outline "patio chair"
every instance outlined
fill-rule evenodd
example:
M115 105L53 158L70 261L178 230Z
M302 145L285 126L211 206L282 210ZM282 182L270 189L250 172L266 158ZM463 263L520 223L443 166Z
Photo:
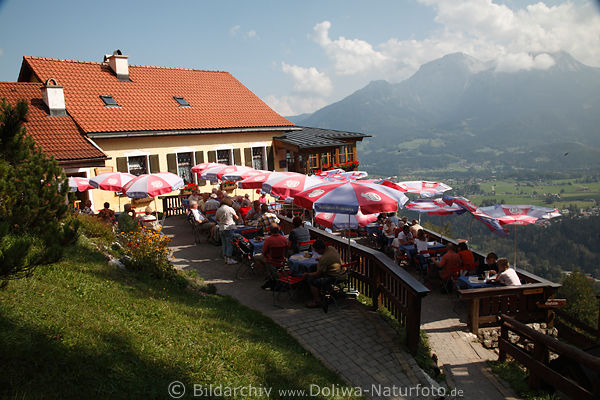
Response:
M326 314L328 311L328 305L330 301L338 308L337 297L347 294L350 286L350 278L354 270L359 264L358 259L341 265L341 269L346 271L345 278L337 279L331 284L326 286L320 290L321 301L322 308Z
M266 262L267 267L269 270L271 279L273 284L271 289L273 293L273 304L277 306L277 301L281 292L288 292L288 299L291 300L292 295L296 293L299 284L304 281L304 277L293 276L287 266L287 261L286 257L287 249L286 245L279 247L274 247L270 248L270 261Z

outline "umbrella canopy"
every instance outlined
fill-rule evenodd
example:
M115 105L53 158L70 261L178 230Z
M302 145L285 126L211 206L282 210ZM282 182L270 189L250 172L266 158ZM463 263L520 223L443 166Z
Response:
M219 163L209 162L205 162L207 163L202 163L195 165L197 166L192 167L192 172L199 174L203 172L207 169L218 166L227 166L227 165Z
M328 177L332 175L339 174L343 172L345 170L337 168L339 169L333 169L325 171L322 171L315 174L317 176L324 177Z
M417 200L406 204L406 208L410 210L431 215L442 215L457 214L461 214L468 211L458 205L449 205L440 198L439 199L423 200Z
M96 188L109 191L117 192L121 191L123 187L130 181L136 177L132 174L117 172L107 172L109 173L104 173L90 179L90 184Z
M299 174L295 174L293 175L287 176L271 185L270 190L270 195L286 198L291 197L309 188L323 183L322 179L318 177L310 176ZM264 191L264 184L263 189Z
M490 216L481 211L481 209L469 200L463 197L456 197L444 195L442 199L446 204L451 205L457 205L470 212L473 217L487 226L490 230L499 235L505 237L507 234L502 227L497 219Z
M298 176L296 177L305 176L302 174L291 172L272 172L260 187L265 193L271 193L272 186L281 180L293 176Z
M233 166L224 169L217 174L218 178L227 181L238 181L254 176L260 175L265 173L268 171L256 170L250 167L240 166Z
M217 177L218 173L225 169L232 167L232 166L225 165L221 164L221 165L214 166L204 170L200 175L201 179L212 181L216 181L220 178Z
M137 198L154 197L162 194L169 193L184 186L183 180L175 175L170 173L159 173L155 174L146 174L138 176L127 183L122 189L129 198ZM175 179L174 177L178 178L179 180Z
M525 225L532 224L541 219L548 219L561 216L560 212L556 209L530 205L510 205L503 204L486 207L483 207L478 210L484 214L497 219L501 225L507 225L511 224L516 225Z
M88 179L80 177L69 177L68 180L69 190L70 192L85 191L90 189L94 189L95 187L90 184Z
M244 189L261 189L263 184L267 181L272 172L262 170L260 174L244 178L242 181L238 182L238 187Z
M410 181L400 182L396 183L386 179L377 182L385 186L392 187L403 192L413 193L417 193L422 197L433 197L438 195L442 195L445 191L453 189L451 187L445 184L440 182L420 181Z
M318 212L326 212L346 214L357 214L359 210L364 214L371 214L383 212L395 212L407 202L408 198L402 193L393 189L373 183L366 183L359 181L340 181L338 182L330 182L319 185L299 193L294 198L294 203L304 208L310 209L314 208Z
M315 223L333 229L355 229L360 226L364 226L377 220L377 214L371 214L365 215L360 212L354 215L349 215L333 213L317 213L315 216Z

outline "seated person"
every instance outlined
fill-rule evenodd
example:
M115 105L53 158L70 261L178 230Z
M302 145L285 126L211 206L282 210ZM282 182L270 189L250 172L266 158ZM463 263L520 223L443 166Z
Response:
M380 248L385 248L391 244L395 237L395 233L396 225L394 225L390 219L385 219L382 229L379 234L379 242ZM381 213L384 214L386 213Z
M212 193L207 201L205 202L204 207L202 210L205 213L209 211L215 211L220 207L220 203L217 199L217 194L213 193Z
M505 258L501 258L497 260L498 274L494 279L488 280L491 282L498 282L504 285L509 286L520 286L521 284L520 280L516 271L510 267L508 260ZM494 273L497 271L490 271L490 273Z
M85 206L84 208L80 210L80 213L94 216L95 214L92 208L91 209L92 205L91 199L90 201L89 199L85 201Z
M320 258L315 272L305 273L303 275L309 285L312 296L312 301L306 304L307 307L312 308L319 307L321 302L319 290L332 284L337 280L343 279L346 275L346 271L341 268L342 263L340 255L334 247L326 246L324 242L319 239L313 245L314 251L320 255Z
M414 244L414 240L413 236L410 231L410 229L408 225L403 225L402 230L398 235L398 240L401 245L406 246L413 244Z
M421 254L421 251L425 251L428 250L428 244L427 239L425 235L425 231L422 229L420 229L417 234L417 237L413 240L416 247L416 257L418 261L419 261L421 265L425 265L430 254Z
M277 264L280 260L276 259L276 255L273 249L277 248L280 249L282 248L287 249L288 245L288 241L281 233L278 224L272 223L269 227L270 236L265 239L262 249L262 254L257 254L253 256L255 263L265 268L268 264L270 273L273 274L276 272L276 267L273 263ZM285 255L285 249L281 254Z
M498 260L498 256L493 252L491 252L486 256L485 263L486 264L478 265L476 269L476 274L481 276L484 275L485 271L497 271L498 269L496 262Z
M135 214L130 203L124 204L124 212L121 213L118 218L118 232L127 233L138 230L138 226L135 220Z
M248 221L257 221L262 214L261 209L261 205L259 201L255 200L253 203L253 208L251 209L247 212L245 220Z
M461 261L460 256L456 253L456 249L454 244L448 242L446 249L446 253L444 254L439 262L433 261L433 262L440 270L440 276L443 281L448 282L453 279L457 277L459 270L461 266Z
M162 230L162 226L158 222L156 216L152 215L153 209L148 205L145 209L144 215L140 216L139 219L140 225L145 228L152 230L156 232L160 232Z
M191 203L193 201L198 202L200 201L202 197L200 195L199 190L195 189L193 191L192 189L192 194L188 197L188 201Z
M307 251L310 247L310 245L305 245L301 246L300 243L311 240L309 230L303 226L303 222L301 217L297 216L293 218L292 223L294 227L290 232L288 237L289 247L292 255L303 251Z
M246 193L242 199L241 198L241 203L242 207L250 207L252 206L252 202L250 199L248 194Z
M396 215L396 213L388 213L388 217L386 218L390 219L395 226L398 226L399 220L399 219Z
M473 253L468 249L466 242L461 242L458 246L458 253L461 259L462 263L462 269L468 271L475 271L477 266L475 262Z
M115 212L114 211L110 209L110 204L107 202L104 203L104 208L97 213L97 217L101 220L108 223L113 224L116 222Z
M269 211L267 204L263 203L261 206L261 215L258 219L257 228L263 232L267 232L270 225L274 223L278 225L280 221L275 214Z
M411 234L416 238L418 234L419 230L423 230L423 227L419 224L417 220L413 219L411 223L410 230Z
M198 203L193 200L190 204L189 216L193 221L196 225L198 232L203 233L209 235L212 229L216 224L209 221L207 217L202 214L198 207Z

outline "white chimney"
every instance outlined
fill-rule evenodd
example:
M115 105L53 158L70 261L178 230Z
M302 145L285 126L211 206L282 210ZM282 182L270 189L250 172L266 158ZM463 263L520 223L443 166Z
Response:
M120 81L129 81L128 62L128 56L122 54L121 50L115 50L112 55L105 56L105 61L108 60L109 65L112 70Z
M66 110L65 103L63 86L58 84L55 78L49 78L44 84L42 88L42 97L44 102L47 106L49 110L50 116L67 116Z

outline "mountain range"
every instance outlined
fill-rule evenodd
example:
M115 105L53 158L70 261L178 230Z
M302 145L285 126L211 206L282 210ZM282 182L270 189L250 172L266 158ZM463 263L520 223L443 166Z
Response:
M450 54L421 66L415 74L402 82L393 84L383 80L374 81L340 101L329 105L313 113L288 118L299 125L361 132L374 136L362 143L358 149L359 160L364 168L375 174L409 176L412 172L527 170L559 171L568 170L600 171L600 69L582 64L567 53L545 53L555 62L545 70L536 69L502 72L494 62L483 62L462 53Z

